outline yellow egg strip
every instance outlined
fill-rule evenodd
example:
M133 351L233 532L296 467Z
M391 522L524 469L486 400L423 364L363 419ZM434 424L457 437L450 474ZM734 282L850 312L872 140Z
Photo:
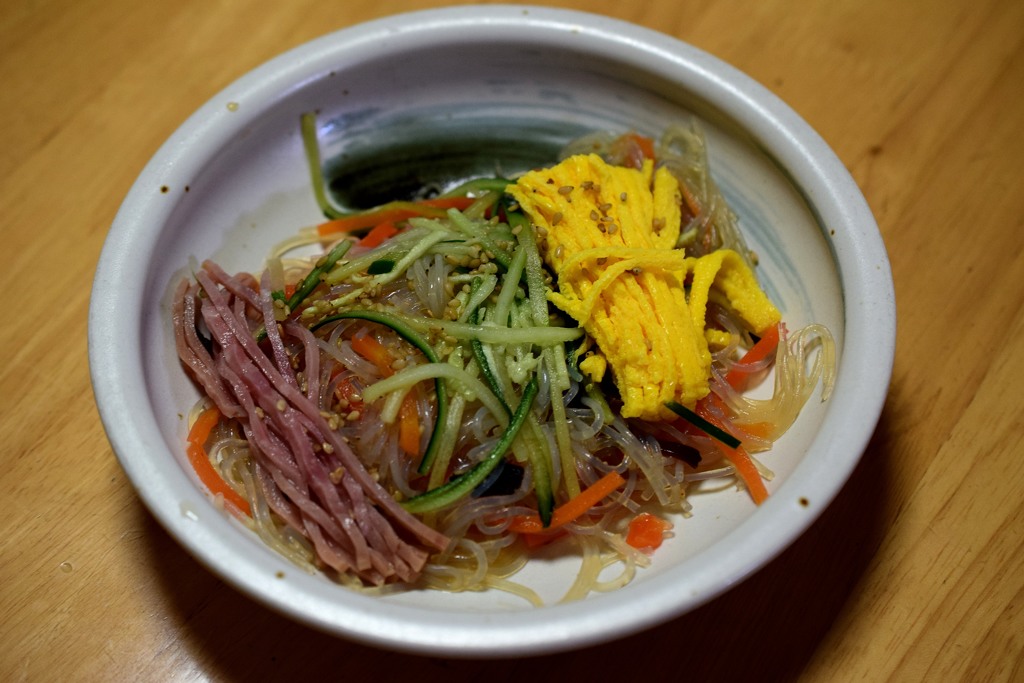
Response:
M720 290L751 329L758 332L779 319L777 313L737 253L721 251L695 260L674 249L681 223L681 195L677 180L663 168L655 170L650 160L640 170L611 166L595 155L577 155L551 168L526 173L509 191L535 225L544 259L556 274L558 291L548 293L549 300L580 323L597 345L601 356L589 356L580 367L597 380L609 366L623 399L622 416L653 420L673 417L663 404L671 400L691 406L709 392L710 356L708 339L721 343L724 332L704 329L710 287ZM693 274L687 298L684 281Z
M689 306L694 324L704 330L707 304L712 285L722 293L747 327L755 333L760 333L779 322L782 315L761 289L754 274L736 252L728 249L721 249L699 258L688 258L686 266L688 272L693 272L693 280L690 287Z

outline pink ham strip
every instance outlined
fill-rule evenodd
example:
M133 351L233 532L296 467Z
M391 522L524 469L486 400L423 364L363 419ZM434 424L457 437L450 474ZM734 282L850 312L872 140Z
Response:
M195 332L195 305L197 288L179 287L173 308L178 355L205 389L208 384L219 389L221 402L246 416L243 423L257 460L258 479L271 508L287 523L311 539L321 561L341 572L351 571L374 585L395 578L406 581L414 580L430 555L425 548L413 547L396 532L393 524L397 524L430 549L445 549L449 540L405 511L368 473L345 442L330 429L320 412L320 357L315 338L308 330L291 322L278 329L269 296L259 296L244 279L229 276L216 267L206 263L196 278L206 294L201 312L219 350L211 358ZM307 386L304 394L299 388L287 359L283 337L272 343L275 363L259 348L252 331L268 321L268 338L280 331L303 344ZM330 473L340 466L345 473L337 486L330 479Z

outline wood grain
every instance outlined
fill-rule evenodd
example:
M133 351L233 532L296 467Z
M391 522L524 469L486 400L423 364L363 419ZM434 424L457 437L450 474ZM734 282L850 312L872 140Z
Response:
M437 3L409 0L335 3L240 0L160 2L9 0L0 7L0 218L0 275L10 308L3 324L0 378L3 509L0 538L0 680L258 680L312 675L377 680L413 671L421 681L502 681L597 676L611 680L642 670L666 680L1024 681L1024 393L1020 379L1024 374L1024 172L1024 4L1013 0L764 2L651 0L631 4L603 0L557 3L626 19L689 41L744 70L786 100L817 129L851 170L878 219L892 261L899 311L897 358L890 394L874 438L848 485L811 530L750 580L688 615L617 643L555 656L500 662L455 661L389 654L317 633L275 614L228 587L187 555L147 514L110 452L92 400L86 357L86 315L91 278L107 228L134 178L162 141L199 105L239 75L287 48L352 23Z

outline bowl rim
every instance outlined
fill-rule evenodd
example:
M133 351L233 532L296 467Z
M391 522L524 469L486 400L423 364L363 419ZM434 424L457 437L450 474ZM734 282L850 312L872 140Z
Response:
M114 219L98 263L90 301L88 332L90 370L99 414L118 459L147 507L163 526L201 562L244 593L305 624L375 646L423 654L474 657L548 653L598 643L656 625L698 607L749 576L793 542L829 504L857 464L880 416L891 376L895 345L895 299L888 257L874 218L853 178L824 140L793 110L756 81L716 57L675 38L624 21L585 12L520 5L471 5L403 13L348 27L300 45L248 72L210 99L173 133L143 169ZM171 491L180 481L161 481L168 473L137 453L166 450L151 419L131 417L145 392L141 362L141 291L123 287L122 283L146 281L134 251L153 247L157 235L144 232L146 223L166 219L169 211L150 191L171 176L188 178L190 150L225 142L232 131L289 88L329 70L345 54L428 46L433 40L463 41L469 27L477 39L516 32L540 43L572 45L699 89L702 99L740 122L757 140L763 141L828 225L844 226L829 237L844 292L845 340L839 371L844 383L831 400L858 417L828 436L830 443L842 444L840 455L814 467L799 465L792 477L816 481L817 497L809 509L775 496L730 534L749 543L715 544L698 555L702 562L689 564L685 592L670 588L671 572L591 600L508 613L437 613L345 591L339 603L325 606L301 589L241 565L233 547L221 543L232 522L220 517L200 526L187 521ZM237 112L227 112L225 101L246 103ZM764 531L764 517L775 522Z

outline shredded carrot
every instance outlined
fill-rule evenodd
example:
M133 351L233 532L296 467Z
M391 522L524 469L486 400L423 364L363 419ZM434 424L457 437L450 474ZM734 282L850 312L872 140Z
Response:
M557 508L553 512L550 525L545 529L538 514L515 516L510 525L510 530L522 534L537 534L544 533L576 520L625 483L624 479L619 473L612 471L607 474L567 502Z
M680 182L679 187L685 204L691 215L695 216L699 215L701 210L700 203L685 183Z
M653 140L649 137L635 133L628 133L625 137L635 143L639 147L645 158L650 159L654 159L655 155Z
M420 450L421 435L419 417L414 392L410 391L404 398L399 411L399 446L407 455L417 455Z
M354 351L367 360L374 364L382 375L386 377L392 375L394 371L392 365L394 359L388 349L373 336L369 334L357 334L351 340L351 345Z
M759 505L767 499L768 493L763 480L752 459L742 446L732 448L721 442L716 442L717 446L722 449L724 455L734 467L737 474L744 483L755 503ZM697 405L697 413L703 418L724 431L729 431L716 416L709 411L705 402L701 401Z
M398 233L398 230L393 221L385 221L374 226L359 242L360 247L373 248L378 246L386 240Z
M771 326L763 332L759 339L744 355L740 360L727 374L725 379L733 388L740 389L750 374L746 367L763 360L777 350L780 337L779 324Z
M188 443L187 454L191 465L199 478L213 496L221 495L226 505L230 505L237 512L251 517L252 513L249 503L235 492L223 479L213 466L205 449L205 443L209 438L212 430L220 420L219 410L215 407L210 407L201 413L192 426L187 439Z
M340 401L344 401L343 406L347 407L351 410L361 411L363 406L360 394L358 389L354 383L354 378L350 376L341 380L338 384L335 390L335 395ZM332 381L341 370L340 365L336 372L332 373Z
M634 548L642 550L655 550L662 544L664 533L673 527L670 522L648 512L643 512L632 519L629 524L626 539L626 543Z
M317 226L318 235L324 236L371 228L385 222L397 223L416 216L433 217L443 217L450 208L462 210L469 207L476 199L470 197L450 197L422 200L414 202L406 201L395 201L367 211L331 220Z
M410 455L419 454L421 430L417 403L414 395L411 390L404 398L399 411L399 446L406 453ZM395 372L392 367L393 357L386 347L371 335L367 334L353 336L351 343L354 351L374 364L378 369L382 376L390 376Z

